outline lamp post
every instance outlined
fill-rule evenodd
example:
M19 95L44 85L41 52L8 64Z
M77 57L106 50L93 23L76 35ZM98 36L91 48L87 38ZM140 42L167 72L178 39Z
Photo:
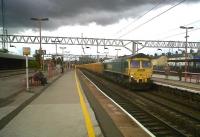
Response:
M5 49L5 5L4 0L1 0L1 4L2 8L1 6L2 18L2 36L3 34L2 41L2 49Z
M62 41L56 40L58 41L54 40L55 41L52 40L53 43L54 41L56 48L56 66L57 64L57 44L61 42Z
M66 49L66 47L60 47L60 48L62 51L63 60L62 61L64 60L64 49Z
M161 55L159 56L162 56L162 49L158 48L160 49L157 49L157 51L161 51Z
M57 55L57 44L61 42L62 41L56 40L58 41L54 40L55 41L52 40L51 42L54 42L56 47L56 57Z
M99 53L100 53L98 49L98 43L97 46L97 55L96 53L97 62L99 62Z
M188 29L192 29L195 27L190 27L180 26L181 29L185 29L186 30L186 34L185 39L186 37L185 51L185 80L186 82L187 73L186 73L188 68L188 64L187 60L188 56L187 51L187 45L188 43L187 38L189 37L188 34Z
M42 51L42 45L41 32L41 27L42 21L47 21L50 19L46 18L31 18L31 20L36 21L38 22L39 26L39 30L40 42L39 55L40 64L41 70L43 68L42 57L41 59Z
M109 52L109 49L106 47L104 47L104 53L106 54L106 59ZM107 51L106 53L105 51L106 49Z

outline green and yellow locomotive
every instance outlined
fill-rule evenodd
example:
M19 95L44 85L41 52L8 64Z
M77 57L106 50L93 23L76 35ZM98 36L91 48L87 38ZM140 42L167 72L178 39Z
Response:
M113 79L122 83L127 83L136 88L146 88L150 86L151 84L151 80L153 67L151 61L150 57L144 54L140 53L135 55L126 57L122 57L112 61L104 63L104 73L108 73L106 75L113 77Z
M79 65L78 67L86 69L96 73L99 73L117 82L128 85L133 88L140 89L145 89L150 87L152 82L151 81L152 74L153 68L150 57L142 53L139 53L139 54L128 56L122 57L102 63L96 63Z

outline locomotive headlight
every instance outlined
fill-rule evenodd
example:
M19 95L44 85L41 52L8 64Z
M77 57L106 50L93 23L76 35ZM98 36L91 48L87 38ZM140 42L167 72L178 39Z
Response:
M133 78L132 74L131 77L132 78Z

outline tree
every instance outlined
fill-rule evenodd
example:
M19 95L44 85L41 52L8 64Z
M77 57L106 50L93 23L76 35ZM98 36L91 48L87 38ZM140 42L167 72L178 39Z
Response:
M37 54L32 55L34 56L37 63L37 65L38 63L40 67L40 55L36 53Z
M162 53L162 56L165 56L165 53Z
M167 56L171 56L173 54L171 52L167 52Z
M39 69L40 67L39 62L35 60L30 60L28 63L29 68L35 68Z

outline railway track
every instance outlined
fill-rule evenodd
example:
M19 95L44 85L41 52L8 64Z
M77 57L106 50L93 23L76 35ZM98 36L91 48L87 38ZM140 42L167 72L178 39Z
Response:
M153 92L148 92L148 94L153 94L153 96L157 96L157 98L162 98L168 100L170 100L170 102L173 102L189 108L191 108L195 110L200 111L200 94L195 94L191 92L186 91L182 91L178 89L173 89L157 85L160 88L152 91ZM164 89L164 93L163 91Z
M2 78L14 76L24 74L26 73L26 70L24 69L16 69L14 70L0 70L0 78ZM33 73L35 71L33 70L29 70L30 73Z
M103 91L114 100L121 106L130 114L134 117L156 136L179 136L177 137L186 136L200 136L200 114L199 110L189 106L187 106L179 102L183 101L174 101L166 96L162 96L158 94L154 90L142 92L130 92L130 90L122 87L112 82L106 80L100 77L96 77L96 76L86 71L82 72L89 78Z

